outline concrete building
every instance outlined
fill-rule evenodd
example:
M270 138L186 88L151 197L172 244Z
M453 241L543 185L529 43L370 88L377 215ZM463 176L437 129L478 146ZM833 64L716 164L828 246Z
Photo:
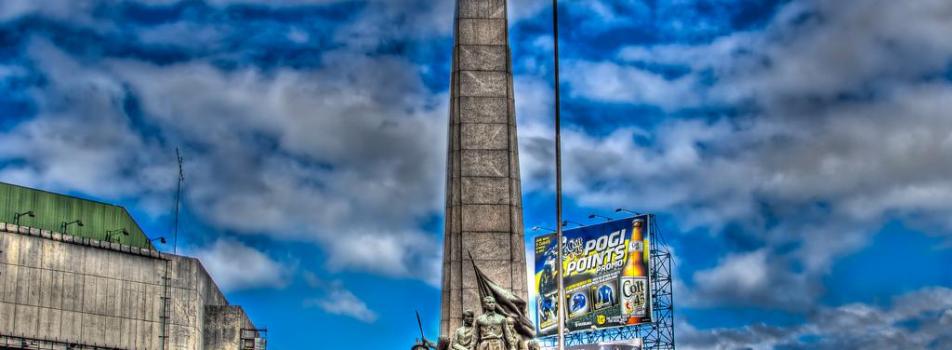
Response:
M467 252L471 252L479 267L490 279L527 300L526 261L524 245L523 218L511 60L508 37L507 0L456 0L456 9L452 70L444 246L442 274L441 334L448 335L462 324L461 315L465 309L481 310L475 275Z
M198 259L158 252L129 214L122 207L0 183L0 349L162 349L264 349L263 331L259 331L240 306L230 305Z

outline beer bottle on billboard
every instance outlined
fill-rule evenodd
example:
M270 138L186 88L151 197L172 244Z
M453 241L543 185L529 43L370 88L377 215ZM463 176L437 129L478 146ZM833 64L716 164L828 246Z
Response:
M635 323L647 316L647 264L648 248L646 244L646 233L644 221L639 217L632 222L632 230L627 253L626 263L621 275L620 282L621 309L622 315L628 318L628 323Z
M624 277L643 277L647 276L646 265L646 253L644 229L644 221L636 218L632 225L632 233L629 241L627 262L622 274Z

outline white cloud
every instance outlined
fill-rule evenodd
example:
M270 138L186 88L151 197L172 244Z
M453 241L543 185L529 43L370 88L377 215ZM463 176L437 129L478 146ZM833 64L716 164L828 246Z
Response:
M160 155L158 145L139 137L122 109L122 102L119 98L125 93L120 82L104 78L100 71L85 69L76 62L46 45L37 45L37 49L44 52L43 60L50 75L59 79L52 83L55 87L46 91L26 91L31 95L40 98L38 104L45 114L45 118L35 118L22 123L0 136L0 159L24 161L0 168L0 177L10 182L57 191L76 191L108 197L144 196L168 189L174 182L174 174L168 166L172 161Z
M208 3L218 6L239 5L262 5L278 7L291 6L314 5L323 5L343 2L345 0L282 0L278 1L266 0L207 0ZM157 3L174 2L183 0L158 0ZM147 0L147 2L157 1L155 0Z
M695 107L701 102L695 92L699 87L697 82L693 81L693 76L689 76L669 79L659 74L631 66L626 66L611 62L598 62L577 61L566 63L565 82L570 85L572 94L601 102L655 105L670 110L674 110Z
M164 49L177 48L201 52L215 52L220 57L235 54L233 46L225 47L230 37L238 35L246 37L248 33L237 32L246 28L242 26L233 26L228 16L207 16L204 21L197 21L187 15L153 26L131 26L122 22L121 16L110 17L116 5L113 1L99 0L7 0L0 3L0 22L16 20L33 16L56 21L62 21L103 35L112 34L132 38L131 42L157 46ZM451 35L454 9L454 1L402 0L371 0L355 5L356 15L340 22L334 33L335 45L365 52L373 52L378 48L396 41L411 39L429 39ZM181 4L199 11L227 11L230 6L251 6L271 9L277 11L292 11L298 7L317 8L350 2L345 0L208 0L196 5L184 0L127 0L125 6L152 7L165 7ZM290 38L301 46L302 32L292 32ZM205 10L199 5L210 5ZM313 50L324 50L315 46Z
M94 21L89 16L81 15L88 13L96 5L96 1L92 0L54 0L41 2L28 0L8 0L0 3L0 21L4 21L32 14L39 14L53 18L74 20L85 25L92 25Z
M698 46L685 44L622 48L612 61L575 62L574 76L567 77L572 92L594 100L633 104L653 104L686 117L664 121L651 130L625 126L606 135L579 128L563 129L564 190L581 205L606 208L627 207L674 214L684 230L703 228L727 240L728 247L746 246L747 256L724 252L720 265L694 275L690 299L709 306L723 303L803 310L811 307L822 293L822 280L838 257L863 247L885 220L898 219L927 224L931 234L950 235L952 182L945 174L952 173L952 119L945 117L952 106L952 85L942 79L952 59L952 44L938 38L951 31L948 16L952 3L942 1L906 2L869 1L862 3L793 2L783 7L763 32L735 33ZM531 136L522 138L523 173L528 177L525 189L536 190L551 182L551 136L530 130L548 130L551 125L530 120L519 124ZM735 106L736 114L691 116L689 108ZM667 79L643 67L685 67L687 74ZM765 274L744 275L738 263L746 258L757 265L745 267ZM914 17L915 29L902 29ZM727 288L730 282L751 288ZM618 116L630 124L632 116Z
M3 133L0 160L25 160L0 168L0 179L60 191L77 191L107 199L136 199L156 217L165 214L170 186L174 188L173 147L182 145L186 160L186 207L216 230L313 242L326 249L326 266L333 271L367 271L397 278L417 278L436 285L440 250L435 236L419 227L442 210L443 180L447 95L429 91L419 76L424 69L403 57L375 53L380 46L409 38L445 37L451 33L453 2L403 1L371 1L350 21L334 31L337 50L322 50L320 68L268 69L240 66L225 70L211 63L234 52L217 53L223 38L236 33L229 23L178 20L121 33L133 36L136 44L215 52L218 56L181 63L154 64L132 59L70 57L36 32L26 53L49 84L33 92L39 116ZM93 30L105 36L120 31L109 18L91 19L90 12L105 5L102 1L84 0L73 2L6 2L0 6L0 20L37 16ZM222 0L209 2L216 7L252 3L271 6L328 4L336 1L259 2ZM157 0L141 3L165 7L176 1ZM303 36L291 30L290 37L299 41Z
M345 289L342 284L338 281L326 285L325 295L320 298L309 299L304 302L305 307L317 307L331 314L350 317L366 323L373 323L377 320L378 316L374 311L369 308L366 304L350 291Z
M92 24L95 20L88 15L96 9L115 4L109 1L97 0L47 0L43 1L21 0L6 0L0 4L0 20L7 20L23 16L37 14L48 17L60 19L66 19L83 22L85 24ZM342 0L282 0L278 1L264 0L208 0L207 3L216 6L243 5L261 5L278 7L312 5L324 5L342 2ZM181 0L137 0L133 1L144 5L163 6L171 5L185 1Z
M787 329L780 327L774 327L761 324L752 325L736 328L722 328L707 330L699 330L686 322L679 322L677 326L678 331L677 338L679 348L690 350L700 349L711 350L734 350L738 349L753 350L767 350L776 349L779 345L790 346L787 341L797 329Z
M747 297L749 293L763 291L768 283L768 268L766 260L766 251L759 250L754 252L731 255L722 260L715 268L696 272L694 278L699 288L706 288L718 290L728 290L742 297Z
M667 122L648 137L645 131L631 128L621 129L601 138L571 129L564 133L565 190L583 205L607 208L634 207L643 210L675 213L684 229L703 227L717 233L729 225L737 225L749 242L769 250L765 257L771 277L756 294L765 298L745 298L737 289L725 288L718 295L706 295L712 303L728 300L743 302L785 301L784 307L790 306L788 296L797 296L795 306L806 307L821 291L819 278L827 273L835 258L862 247L880 224L890 217L936 224L930 231L935 234L948 234L952 228L948 219L952 207L949 189L952 184L943 174L951 173L947 140L952 133L952 120L940 117L952 106L952 86L929 84L901 89L874 102L847 103L820 111L808 117L768 118L741 120L720 119L714 122L692 120ZM527 148L524 154L537 160L523 161L524 174L548 174L551 154L544 148Z
M608 135L592 135L582 129L565 129L566 192L585 206L615 207L633 202L638 209L676 213L686 228L704 227L717 232L731 223L739 225L764 254L769 281L750 284L811 296L836 257L860 247L885 216L933 221L952 228L948 156L952 150L952 126L946 116L952 91L931 77L950 60L948 1L892 2L870 0L862 4L795 2L786 6L763 33L736 33L709 44L622 48L616 61L571 63L582 72L599 71L604 82L585 76L566 76L576 93L602 101L657 104L669 110L713 104L737 104L752 111L741 116L672 121L653 131L627 126ZM204 60L162 65L121 60L77 61L38 39L28 54L49 79L45 90L33 91L40 116L17 126L0 137L0 160L30 160L0 169L0 178L49 189L79 191L111 198L140 198L157 203L174 184L171 145L187 144L188 205L217 229L317 243L327 251L329 269L371 271L389 276L419 278L433 283L438 249L435 238L418 227L441 209L444 154L446 97L427 90L418 76L423 69L401 57L363 55L402 32L416 38L449 35L452 2L422 8L412 19L400 22L413 2L371 2L381 8L337 33L336 40L353 44L324 56L323 68L262 70L241 66L225 71ZM551 172L550 89L545 81L516 78L525 189L544 189ZM89 11L89 1L70 2L70 6L40 6L32 2L14 1L0 5L0 20L35 13L58 19ZM140 39L157 44L195 29L172 24ZM643 64L678 65L691 70L685 77L667 78L643 68ZM512 14L540 12L546 5L513 1ZM605 2L579 4L609 20ZM133 97L145 113L139 117L125 108ZM220 35L213 28L194 33L203 41ZM664 2L659 11L676 11L679 2ZM711 300L732 297L726 292L709 294ZM398 30L379 24L401 22ZM723 265L708 272L729 272ZM696 82L712 77L709 87Z
M508 0L508 13L510 22L513 24L518 21L534 17L541 11L550 7L551 7L551 2L547 1L533 0Z
M926 288L895 297L889 307L880 307L858 303L829 308L822 308L810 316L805 324L786 327L758 324L737 328L700 330L683 321L679 326L678 345L686 349L833 349L856 348L868 349L929 348L941 349L952 346L952 336L946 330L951 323L944 317L952 312L952 290L945 288Z
M224 291L231 291L262 288L282 288L287 285L290 272L290 268L255 249L234 240L223 238L216 241L210 246L200 248L187 252L200 260L211 276Z
M172 145L185 145L186 206L214 228L242 234L263 234L280 239L314 242L325 248L329 269L366 271L399 278L418 278L436 285L433 266L438 266L440 250L436 238L420 229L421 222L442 210L442 187L432 185L443 181L446 98L425 90L416 67L401 58L386 56L372 57L345 51L324 54L328 68L312 70L279 69L265 72L252 68L222 71L205 62L159 65L123 60L108 60L81 64L38 37L29 53L50 81L44 90L33 91L40 115L17 125L0 138L0 159L30 161L5 166L0 172L2 179L52 190L77 191L106 198L138 198L141 202L165 203L175 182ZM156 216L164 214L167 205L152 204L151 208L163 208Z
M328 262L330 268L336 270L350 268L355 268L377 272L392 276L414 276L435 287L440 286L441 270L440 250L431 248L438 244L433 237L416 232L398 232L380 231L363 233L357 232L332 238L327 243L329 247L334 253Z
M736 32L703 45L671 44L623 47L617 57L628 63L685 67L690 69L689 76L701 76L714 79L715 84L708 88L698 86L694 93L709 98L709 102L720 103L754 102L767 109L814 106L846 94L876 94L946 69L952 46L944 37L952 28L948 18L949 3L941 0L898 3L878 0L866 0L858 2L824 2L802 1L792 2L782 7L765 29L754 32ZM670 90L676 96L680 91Z

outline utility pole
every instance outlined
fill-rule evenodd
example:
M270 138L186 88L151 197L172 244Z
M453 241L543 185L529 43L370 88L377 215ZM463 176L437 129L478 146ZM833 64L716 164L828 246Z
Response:
M184 180L183 163L183 159L178 148L176 148L176 157L178 165L178 169L177 188L175 198L173 230L173 254L177 254L177 237L180 219L179 215L181 198L181 191Z
M171 258L165 258L165 272L163 278L163 295L161 298L163 308L161 318L161 332L159 337L161 341L160 349L167 350L170 344L169 337L172 312L171 311L172 299L171 284L171 272L173 261ZM177 240L178 228L180 219L179 215L181 198L181 192L184 180L183 163L183 159L178 148L176 148L176 157L178 168L177 186L175 197L173 227L173 254L177 254Z

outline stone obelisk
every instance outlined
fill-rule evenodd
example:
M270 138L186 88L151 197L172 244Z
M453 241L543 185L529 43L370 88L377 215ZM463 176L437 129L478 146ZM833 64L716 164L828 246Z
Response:
M480 313L480 304L475 276L468 252L483 272L494 281L526 300L527 290L521 192L510 52L508 39L507 0L457 0L456 10L452 70L444 246L441 311L441 334L448 335L460 325L463 310L470 309Z

